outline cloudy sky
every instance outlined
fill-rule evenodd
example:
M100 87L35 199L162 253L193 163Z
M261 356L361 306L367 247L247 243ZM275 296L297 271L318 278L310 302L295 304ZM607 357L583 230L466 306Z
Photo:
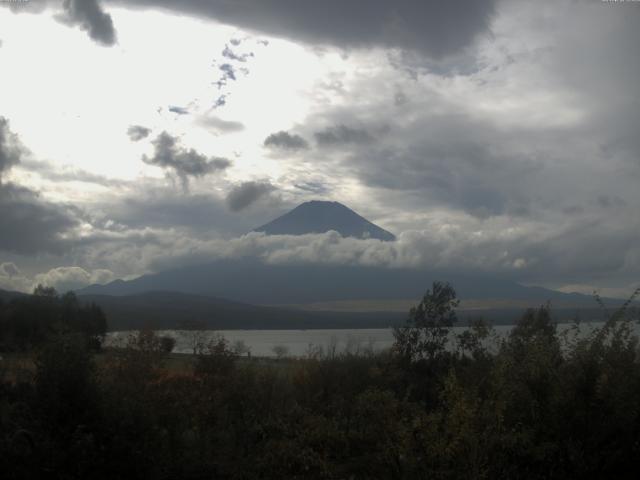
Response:
M325 262L423 267L489 274L567 291L625 295L640 283L640 2L587 0L535 1L326 0L322 2L293 0L32 0L0 4L0 288L28 291L39 281L64 290L227 256L257 255L267 262ZM310 199L338 200L399 237L395 243L340 238L333 234L268 238L247 232Z

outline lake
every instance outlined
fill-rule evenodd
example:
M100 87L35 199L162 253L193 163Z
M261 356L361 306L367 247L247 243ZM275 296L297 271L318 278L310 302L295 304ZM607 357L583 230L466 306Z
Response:
M173 351L177 353L192 353L194 343L199 342L205 344L217 335L222 335L233 345L237 342L243 342L250 350L252 356L269 357L275 357L274 347L284 347L287 356L303 357L315 350L321 349L325 352L329 349L333 349L337 352L349 351L355 353L371 350L377 352L391 347L394 340L391 329L315 329L311 330L220 330L216 331L208 330L203 331L183 330L163 330L157 331L157 335L173 337L176 341L176 345ZM106 341L106 346L116 346L124 343L133 332L109 332ZM508 325L494 326L494 331L498 337L505 337L514 326ZM602 322L589 323L584 322L580 328L583 334L598 326L602 326ZM557 326L560 333L570 328L570 324L561 324ZM467 327L456 327L452 329L454 334L464 331ZM638 333L638 327L635 323L636 333Z

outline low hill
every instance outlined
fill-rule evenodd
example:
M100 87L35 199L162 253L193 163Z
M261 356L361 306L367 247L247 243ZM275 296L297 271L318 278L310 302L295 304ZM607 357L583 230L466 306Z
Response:
M27 294L20 292L4 290L0 289L0 301L4 301L6 302L10 301L15 298L20 298L26 296Z
M156 291L124 296L92 295L80 295L79 299L84 302L93 302L100 306L107 316L109 331L139 329L145 327L156 329L276 329L347 328L384 328L402 321L406 315L395 312L314 312L292 309L257 306L210 297L163 291Z

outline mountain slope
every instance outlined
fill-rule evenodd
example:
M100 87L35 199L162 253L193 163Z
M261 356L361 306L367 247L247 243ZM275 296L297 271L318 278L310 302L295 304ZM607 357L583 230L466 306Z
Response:
M538 287L526 287L511 281L482 276L465 276L442 271L430 271L422 269L316 265L269 265L253 259L228 259L207 264L195 265L144 276L128 281L119 280L106 285L94 285L79 291L81 294L128 295L157 290L171 291L217 297L257 305L306 304L316 302L363 300L419 299L434 280L444 280L452 283L461 299L522 300L538 305L551 300L555 306L594 306L594 301L590 296L563 293Z
M27 294L20 292L4 290L0 289L0 301L8 302L12 300L17 298L21 298L27 296Z
M314 233L322 233L332 230L336 231L344 237L371 238L387 241L394 241L396 236L370 222L347 207L337 202L319 201L310 201L300 205L289 212L266 224L253 230L259 232L264 232L269 235L300 235Z

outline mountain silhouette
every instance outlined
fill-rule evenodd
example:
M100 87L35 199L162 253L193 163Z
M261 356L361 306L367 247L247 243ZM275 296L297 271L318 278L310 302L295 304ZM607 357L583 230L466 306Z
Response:
M590 296L565 293L532 286L524 286L512 281L479 274L471 275L428 269L406 268L391 268L371 266L306 264L296 265L281 265L267 264L255 258L231 258L186 266L143 276L130 280L117 280L105 285L93 285L77 291L81 295L100 295L123 296L153 291L177 292L211 297L255 305L281 305L339 301L366 300L419 299L435 280L445 280L452 283L461 299L506 300L526 301L533 306L552 301L555 306L594 306L594 299Z
M386 241L395 241L395 236L391 233L374 224L339 202L321 201L309 201L298 206L289 212L262 226L253 230L257 232L263 232L269 235L301 235L315 233L324 233L332 230L337 232L344 237L371 238Z

